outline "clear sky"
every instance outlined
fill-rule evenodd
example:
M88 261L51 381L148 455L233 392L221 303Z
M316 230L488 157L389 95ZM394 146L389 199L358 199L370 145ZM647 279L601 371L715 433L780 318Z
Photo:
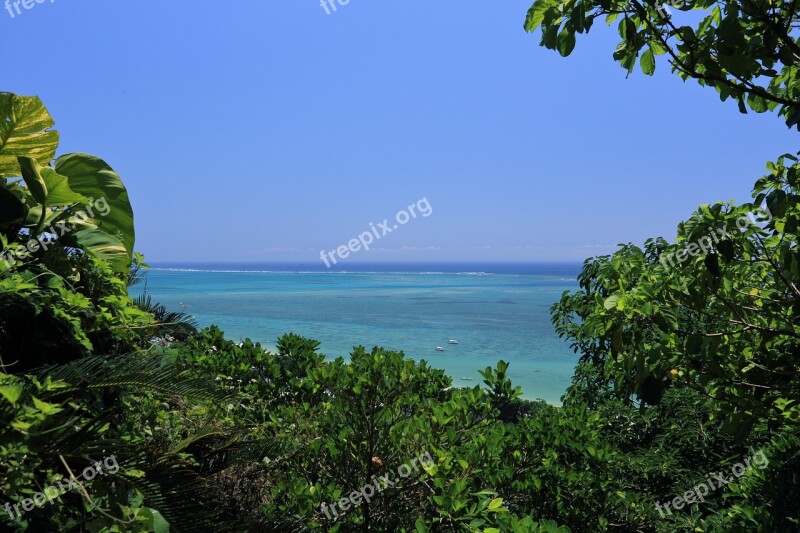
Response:
M648 236L674 237L676 225L700 204L720 200L746 201L767 160L797 148L796 137L776 115L740 115L734 102L721 103L714 91L673 77L662 57L654 78L637 73L629 77L610 57L618 39L616 29L599 22L568 59L538 46L538 36L524 33L522 26L530 0L494 2L409 0L402 2L353 0L328 15L317 0L170 1L48 0L16 16L0 10L0 39L3 45L0 90L42 97L63 136L60 153L83 151L105 158L125 179L136 213L137 247L149 261L318 261L320 251L338 247L424 197L432 214L414 219L347 261L574 260L609 252L617 242L642 243Z

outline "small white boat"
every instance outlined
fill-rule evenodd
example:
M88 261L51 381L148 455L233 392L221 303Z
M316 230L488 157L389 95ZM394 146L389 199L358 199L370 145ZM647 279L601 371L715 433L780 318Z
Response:
M436 351L441 352L445 351L444 350L444 348L440 346L437 346L436 349Z
M462 377L461 380L468 381L473 381L473 378L469 377Z
M450 340L449 340L448 344L455 345L459 344L457 340L453 339L452 339Z

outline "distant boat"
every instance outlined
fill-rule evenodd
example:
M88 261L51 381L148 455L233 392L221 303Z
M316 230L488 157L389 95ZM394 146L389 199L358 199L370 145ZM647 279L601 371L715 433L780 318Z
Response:
M462 377L461 379L465 381L473 381L473 378L469 377Z
M455 345L459 344L457 340L452 339L450 340L449 340L448 344Z
M441 352L445 351L444 350L444 348L440 346L438 346L437 348L436 346L436 351Z

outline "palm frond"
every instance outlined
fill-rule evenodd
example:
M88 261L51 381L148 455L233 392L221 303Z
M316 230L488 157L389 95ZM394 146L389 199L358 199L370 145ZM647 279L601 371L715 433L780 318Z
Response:
M166 363L162 356L138 353L121 356L87 356L61 366L41 368L37 376L43 380L49 376L53 380L62 381L68 384L66 387L51 391L45 397L57 398L88 389L122 388L138 392L145 391L222 402L232 397L232 393L221 388L213 381L205 377L198 376L189 369Z
M64 471L61 459L76 473L91 465L93 460L114 456L120 467L119 471L96 478L94 495L123 495L133 488L144 496L143 505L159 512L175 531L207 531L209 524L220 524L223 529L235 530L239 517L225 516L220 504L213 499L220 494L210 486L210 477L201 466L187 460L185 452L202 444L205 449L220 453L231 440L232 436L204 429L171 452L165 453L139 440L120 439L115 429L124 415L113 391L151 392L212 401L217 404L228 399L232 394L220 388L215 382L197 377L188 370L166 363L162 357L146 354L132 354L125 356L90 356L69 363L40 370L34 377L41 382L48 380L66 383L65 387L39 389L32 380L28 379L18 405L35 395L40 401L60 404L62 410L48 420L48 426L37 429L40 435L29 435L28 444L45 470ZM13 420L16 408L8 402L0 402L0 417L5 420ZM45 527L49 517L32 513L30 519L35 527ZM77 408L75 401L110 407L96 411ZM79 505L80 494L70 494L65 500L66 506ZM131 475L127 473L137 471L143 474Z
M130 287L146 281L146 276L145 270L140 262L133 262L131 265L127 281L127 286Z
M153 302L151 296L145 293L135 298L134 303L138 308L153 315L156 324L147 330L147 334L152 337L159 337L172 336L177 338L183 340L187 337L197 333L198 325L195 319L191 316L183 312L169 311L164 305Z

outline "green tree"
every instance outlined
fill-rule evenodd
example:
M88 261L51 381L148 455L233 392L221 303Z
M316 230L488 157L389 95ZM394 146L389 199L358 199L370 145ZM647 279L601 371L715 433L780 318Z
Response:
M800 383L798 379L800 288L798 161L789 154L768 165L769 174L755 183L752 202L739 205L725 204L704 205L678 228L677 242L671 245L662 239L649 240L643 248L627 245L613 255L587 261L579 279L582 291L564 297L553 309L557 332L571 339L584 360L604 370L603 379L611 381L621 398L636 394L645 403L658 403L670 384L701 390L718 400L732 430L744 433L758 420L769 419L779 424L800 422ZM595 18L619 19L621 41L614 56L631 72L638 54L644 73L653 74L654 55L667 54L675 73L714 87L724 99L731 97L759 112L778 108L788 125L797 126L799 105L796 83L798 48L792 34L796 28L799 7L795 3L764 1L691 2L680 6L683 11L702 10L710 12L693 26L676 26L677 15L666 14L655 4L629 0L537 0L530 9L524 27L529 31L542 30L542 45L568 55L575 44L575 34L589 31Z
M665 56L674 72L684 79L696 79L701 85L714 87L722 100L734 99L743 113L748 108L758 113L776 109L789 127L800 128L800 80L798 76L800 53L797 37L800 9L796 2L781 0L666 0L537 0L529 10L524 26L529 33L541 29L541 44L567 57L576 45L576 34L589 32L596 18L604 18L608 26L616 21L621 40L612 56L631 74L638 60L643 73L652 75L655 69L657 56ZM680 24L688 20L694 24Z

